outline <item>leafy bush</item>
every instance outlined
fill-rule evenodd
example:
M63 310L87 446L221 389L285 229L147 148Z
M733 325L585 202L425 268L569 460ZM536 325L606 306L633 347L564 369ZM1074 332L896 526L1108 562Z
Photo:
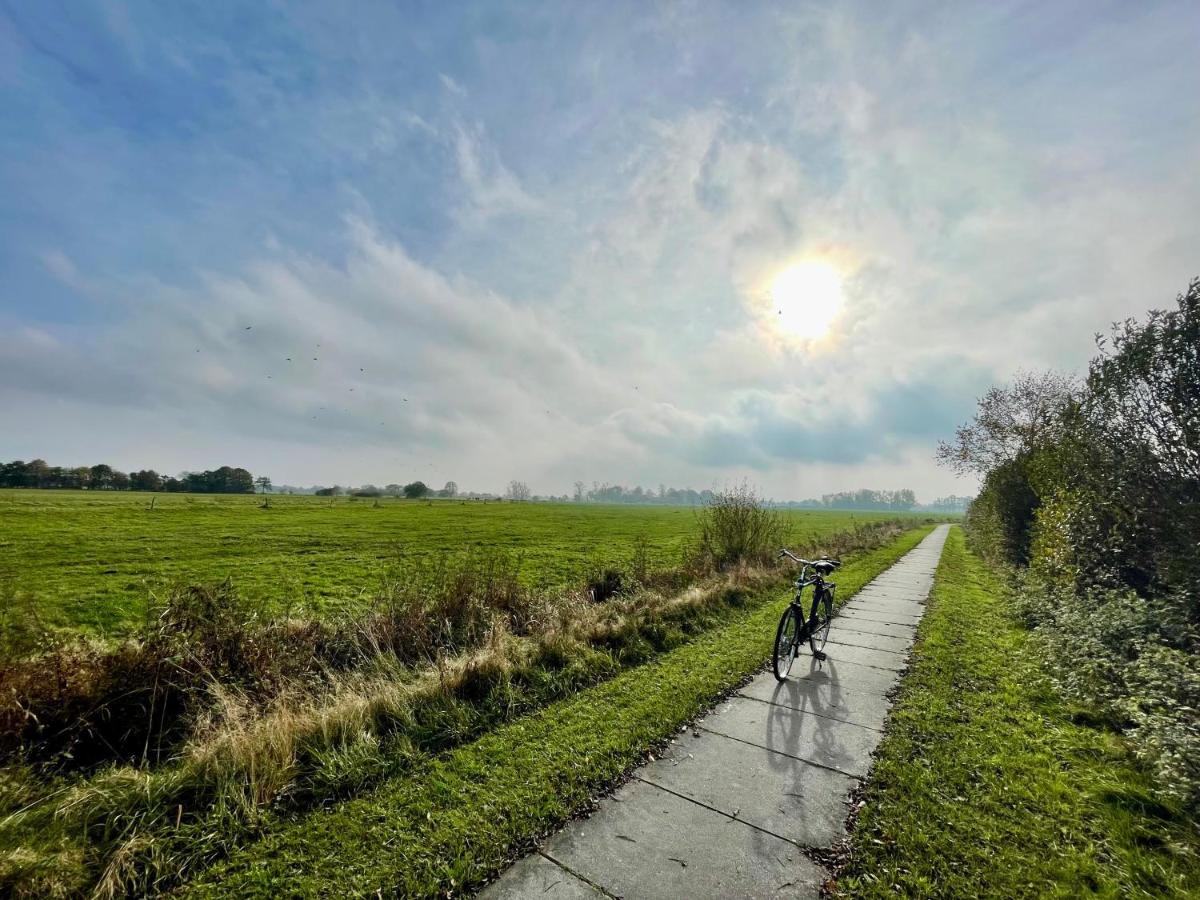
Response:
M1030 482L1028 453L1000 464L986 475L977 499L969 507L965 521L971 548L989 562L1016 565L1028 563L1030 554L1030 532L1040 501Z
M983 487L966 520L973 546L990 561L1029 566L1017 606L1040 635L1049 666L1066 697L1091 706L1131 736L1133 749L1158 773L1163 792L1200 808L1200 561L1200 280L1195 280L1170 311L1152 311L1142 325L1130 320L1116 326L1109 340L1101 339L1084 384L1058 404L1055 425L1041 427L1053 439L1028 441L986 469Z

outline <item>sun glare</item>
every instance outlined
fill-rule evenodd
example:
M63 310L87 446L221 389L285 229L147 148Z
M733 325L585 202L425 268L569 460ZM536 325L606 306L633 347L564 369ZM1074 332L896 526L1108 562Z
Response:
M774 307L773 317L781 331L795 337L812 340L825 336L843 304L843 277L836 267L824 260L807 260L792 265L778 274L772 283L770 292Z

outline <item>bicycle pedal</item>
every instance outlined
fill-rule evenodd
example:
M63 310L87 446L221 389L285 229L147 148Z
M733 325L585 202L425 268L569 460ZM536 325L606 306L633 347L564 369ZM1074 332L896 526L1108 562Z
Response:
M823 651L814 651L813 655L815 659L822 662L827 659L827 654Z

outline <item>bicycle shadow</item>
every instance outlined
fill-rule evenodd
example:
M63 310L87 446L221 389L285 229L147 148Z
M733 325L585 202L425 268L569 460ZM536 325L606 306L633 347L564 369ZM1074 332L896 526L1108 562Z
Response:
M823 664L815 660L811 661L809 670L776 685L771 697L766 726L765 746L778 752L770 757L771 767L782 770L805 766L801 759L844 771L857 758L844 741L847 725L837 714L843 707L843 696L834 661L828 658Z

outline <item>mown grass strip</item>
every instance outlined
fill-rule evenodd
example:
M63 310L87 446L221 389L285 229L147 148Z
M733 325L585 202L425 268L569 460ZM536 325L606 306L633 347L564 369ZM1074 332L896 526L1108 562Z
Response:
M418 897L460 892L487 880L507 863L514 851L586 807L595 795L638 762L643 754L760 666L769 651L784 594L777 591L779 602L760 602L739 619L649 663L489 733L471 744L424 760L403 776L391 780L370 794L296 819L202 876L189 890L196 895L257 895L316 896L334 892L351 895L382 893ZM864 555L838 572L839 593L846 599L915 545L930 529L910 531L888 546Z
M1078 721L1051 691L1029 646L1029 633L1014 622L1008 610L1003 587L964 546L960 529L954 528L947 541L929 608L919 629L913 664L893 710L852 839L852 854L838 881L837 894L848 897L1075 897L1089 895L1132 897L1200 896L1200 844L1194 823L1152 799L1149 778L1133 761L1118 735Z

